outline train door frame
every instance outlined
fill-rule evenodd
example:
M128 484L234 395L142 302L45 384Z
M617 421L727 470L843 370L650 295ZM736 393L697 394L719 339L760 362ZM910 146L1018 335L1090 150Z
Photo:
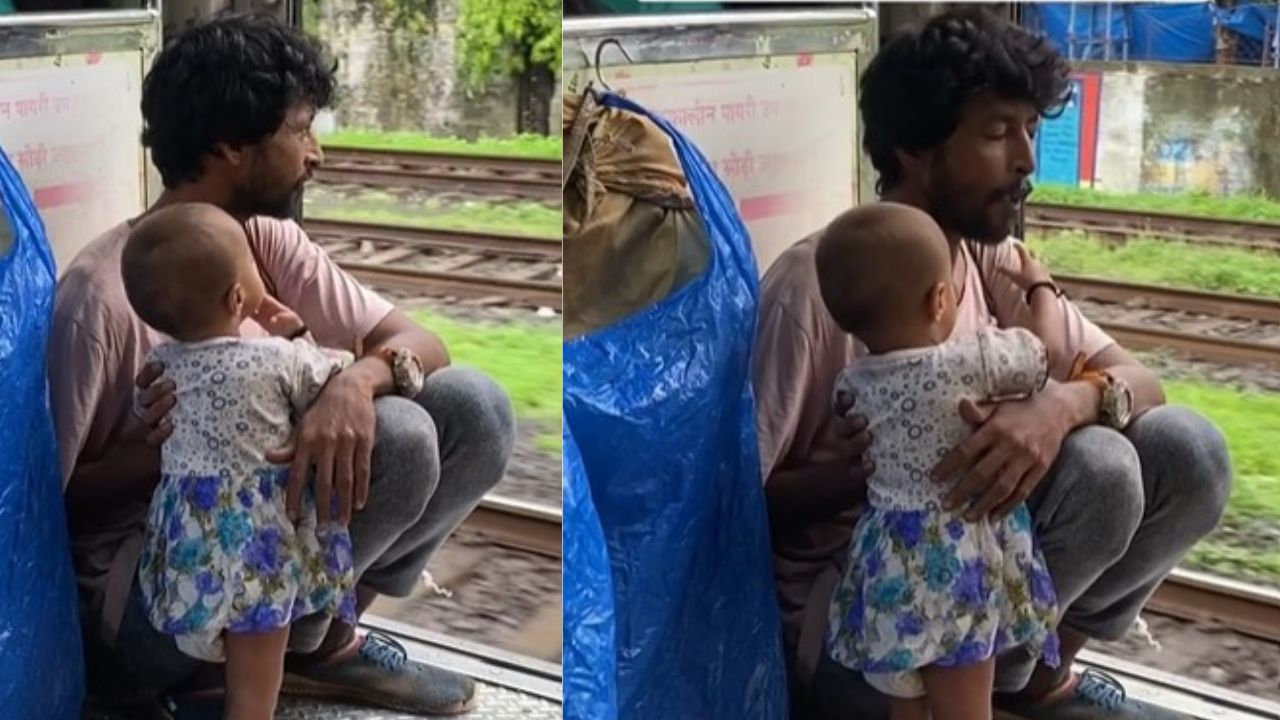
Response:
M136 7L122 9L17 13L0 16L0 139L39 206L59 197L56 213L40 208L60 269L82 246L119 220L139 213L159 195L161 184L141 143L140 126L134 126L142 80L162 42L162 12L160 0L147 0ZM111 189L110 193L95 194L94 187ZM123 168L118 160L131 157Z

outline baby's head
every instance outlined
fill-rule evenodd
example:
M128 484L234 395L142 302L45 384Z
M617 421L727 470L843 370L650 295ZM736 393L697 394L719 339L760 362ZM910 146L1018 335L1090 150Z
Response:
M902 204L881 202L850 209L831 222L821 235L816 252L816 264L821 296L828 310L842 329L858 337L873 353L938 344L946 340L954 326L956 298L951 279L952 263L948 242L936 222L925 212Z
M255 312L261 303L265 291L242 225L222 210L210 204L184 203L164 207L149 214L134 226L123 250L121 271L127 296L135 312L146 324L180 341L188 341L235 333L240 323Z

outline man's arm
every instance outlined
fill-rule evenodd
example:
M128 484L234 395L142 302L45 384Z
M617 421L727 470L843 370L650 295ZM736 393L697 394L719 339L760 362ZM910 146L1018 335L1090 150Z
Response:
M953 484L945 502L950 509L964 506L972 497L981 496L969 508L966 516L973 520L983 515L1003 516L1028 497L1050 469L1066 436L1074 429L1099 421L1102 392L1091 382L1066 380L1059 374L1057 382L1050 381L1042 391L1029 399L984 407L965 400L960 409L962 417L977 429L972 435L945 455L933 469L934 481ZM1078 351L1088 356L1087 369L1104 370L1127 383L1133 394L1135 416L1165 402L1159 379L1085 317L1067 298L1058 299L1064 342L1061 360L1068 362ZM1009 272L989 272L1003 265L1015 269L1016 246L1008 244L991 250L981 261L994 298L995 310L1002 326L1015 325L1028 311L1022 289Z
M366 352L376 347L405 348L413 350L418 356L427 375L450 364L451 360L443 341L435 334L421 327L398 309L394 309L362 340ZM368 356L359 360L340 375L355 383L372 397L392 392L394 386L391 370L385 361L375 356Z
M1156 375L1118 344L1113 343L1095 354L1085 366L1091 370L1105 371L1127 384L1133 394L1133 418L1155 407L1165 404L1166 400L1161 381ZM1093 383L1082 381L1052 384L1046 390L1064 421L1066 432L1098 421L1101 401L1101 392Z
M781 468L770 474L764 487L770 514L771 529L775 534L782 534L830 519L860 504L866 498L867 480L874 472L874 463L861 457L870 445L870 436L865 430L865 419L859 418L855 420L837 419L838 433L843 433L845 453L835 460L792 469Z
M65 499L69 515L74 519L88 517L99 514L104 506L114 506L130 499L145 501L151 496L158 482L160 474L160 450L146 443L145 439L140 438L114 445L104 456L96 460L76 463L65 493Z
M866 480L873 468L861 458L870 443L865 417L845 418L857 399L851 397L833 419L832 430L840 439L841 455L825 461L808 462L800 466L788 466L786 459L805 408L805 397L814 390L813 346L803 328L779 306L765 309L757 334L753 381L757 403L757 428L761 441L761 462L765 475L765 492L773 534L778 535L828 519L857 506L865 496Z

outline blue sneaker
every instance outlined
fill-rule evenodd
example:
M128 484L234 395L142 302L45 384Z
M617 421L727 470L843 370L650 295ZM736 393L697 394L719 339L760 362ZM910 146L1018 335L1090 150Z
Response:
M343 658L312 661L300 658L286 662L282 693L347 701L409 713L432 715L454 715L466 712L475 704L476 682L467 676L410 660L403 646L383 633L369 632L361 640L357 651Z
M996 708L1004 715L1013 715L1026 720L1193 720L1192 716L1178 713L1140 701L1128 698L1122 685L1114 677L1093 669L1087 669L1079 676L1074 689L1066 696L1051 702L1030 702L1014 700L1007 696L996 695Z

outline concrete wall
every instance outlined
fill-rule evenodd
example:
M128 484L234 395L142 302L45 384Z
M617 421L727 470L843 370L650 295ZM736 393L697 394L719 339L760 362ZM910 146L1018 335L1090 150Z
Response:
M1222 196L1254 192L1280 198L1280 153L1274 145L1280 138L1280 71L1244 67L1097 63L1078 64L1078 77L1086 87L1091 76L1098 79L1101 90L1095 98L1082 97L1078 120L1074 111L1051 123L1078 123L1076 141L1080 161L1078 173L1080 185L1118 192L1202 192ZM1041 157L1052 164L1060 152L1049 153L1041 146ZM1090 131L1090 117L1094 117L1094 131Z
M435 135L451 135L473 139L480 136L505 136L515 133L517 125L516 90L514 81L508 78L495 79L484 93L469 95L455 65L458 0L440 0L436 24L425 35L390 29L374 1L365 0L318 0L313 30L339 62L339 95L331 122L333 129L352 128L417 131Z

